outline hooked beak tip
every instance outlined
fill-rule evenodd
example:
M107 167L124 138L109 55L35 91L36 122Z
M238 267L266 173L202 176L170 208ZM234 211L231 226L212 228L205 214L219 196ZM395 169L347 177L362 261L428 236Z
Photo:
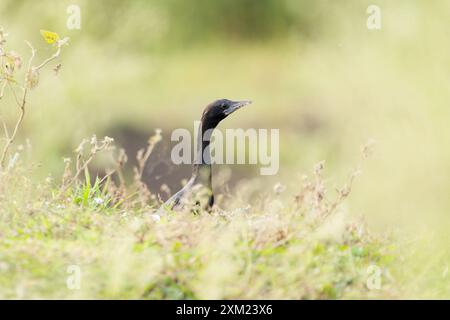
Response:
M226 111L226 115L228 115L245 106L252 103L252 101L248 100L244 100L246 101L237 101L232 104L230 108Z
M253 102L249 100L246 100L242 101L238 101L232 102L232 103L227 110L224 111L225 115L229 116L228 115L245 106L252 103Z
M253 102L250 100L246 100L242 101L238 101L234 103L234 108L237 109L238 109L244 106L251 104Z

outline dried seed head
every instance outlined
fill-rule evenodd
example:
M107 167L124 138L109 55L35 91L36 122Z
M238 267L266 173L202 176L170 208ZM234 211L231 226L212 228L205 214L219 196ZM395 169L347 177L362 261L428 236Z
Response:
M320 176L321 175L324 168L325 161L323 160L321 161L314 166L314 171L317 176Z
M171 194L171 190L168 186L167 184L162 184L160 187L160 191L166 193L164 194L169 195Z
M90 144L95 146L97 143L97 138L95 134L91 137Z
M39 73L38 69L34 68L31 68L27 75L26 80L27 87L31 89L37 86L39 82Z
M286 186L282 185L281 183L277 183L273 188L274 191L276 195L278 195L285 191L286 190Z
M65 46L63 45L68 45L69 39L71 38L67 37L64 37L64 38L57 41L57 46L60 47Z
M119 166L123 166L128 160L128 158L124 149L122 147L119 151L119 154L117 158L117 162Z
M363 159L367 159L373 152L374 146L376 143L377 142L373 139L369 139L366 143L361 149L362 154L363 158Z
M162 130L158 128L158 129L155 130L155 134L149 138L148 143L151 147L160 141L161 141L162 137L161 135L162 131Z
M53 70L55 73L56 76L58 74L60 69L61 69L62 65L61 63L60 63L56 65Z
M8 35L9 34L5 33L3 27L0 26L0 45L4 45L5 42L6 44L6 39Z
M16 69L18 70L20 69L22 65L22 61L20 56L16 53L13 51L11 51L6 54L5 53L7 64L6 62L5 67L10 74L12 74Z
M87 139L83 139L76 149L75 148L75 152L79 154L83 152L84 146L87 142L88 144L88 140Z

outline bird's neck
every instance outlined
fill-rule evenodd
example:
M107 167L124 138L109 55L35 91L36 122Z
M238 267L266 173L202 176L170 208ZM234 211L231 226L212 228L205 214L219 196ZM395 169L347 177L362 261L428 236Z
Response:
M198 134L197 155L196 160L194 164L193 176L196 181L205 185L211 188L211 179L212 173L211 162L210 141L213 131L217 125L211 124L207 122L202 119Z

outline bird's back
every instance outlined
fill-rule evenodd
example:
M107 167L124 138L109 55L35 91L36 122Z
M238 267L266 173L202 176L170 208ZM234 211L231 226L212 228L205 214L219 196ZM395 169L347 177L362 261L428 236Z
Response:
M214 202L214 198L210 187L198 181L197 181L196 177L192 177L185 186L171 197L162 205L158 211L160 213L167 212L168 210L173 211L181 211L187 209L192 209L190 211L207 210L212 206Z

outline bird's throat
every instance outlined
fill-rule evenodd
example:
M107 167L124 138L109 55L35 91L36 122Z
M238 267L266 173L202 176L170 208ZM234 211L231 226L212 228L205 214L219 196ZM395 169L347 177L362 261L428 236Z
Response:
M201 125L198 130L198 134L197 153L196 160L194 165L193 176L197 183L200 183L210 188L211 188L211 180L212 172L211 163L210 140L216 125L209 124L202 121Z

